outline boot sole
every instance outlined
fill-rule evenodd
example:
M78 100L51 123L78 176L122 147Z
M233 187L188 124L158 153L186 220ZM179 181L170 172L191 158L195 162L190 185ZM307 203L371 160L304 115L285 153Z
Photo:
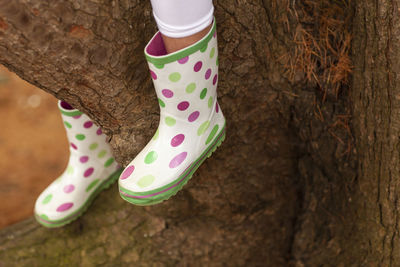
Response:
M141 206L145 206L154 205L166 200L173 196L182 189L185 184L192 178L193 174L207 158L209 158L212 154L222 143L225 139L225 124L222 130L219 132L213 143L208 146L198 159L193 162L177 179L165 186L150 191L144 192L133 192L126 189L120 186L119 187L120 194L123 199L132 204Z
M112 174L97 187L85 202L78 210L71 214L61 219L52 221L43 218L39 215L35 213L35 218L37 222L46 227L50 228L54 228L63 226L72 222L77 219L86 212L86 211L100 192L108 188L117 181L119 177L123 170L123 168L120 168Z

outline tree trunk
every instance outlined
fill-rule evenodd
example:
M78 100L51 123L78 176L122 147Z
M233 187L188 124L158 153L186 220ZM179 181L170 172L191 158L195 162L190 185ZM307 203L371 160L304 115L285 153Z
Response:
M375 1L365 1L357 4L354 32L354 44L353 55L355 67L353 86L351 96L353 103L353 118L354 132L357 137L358 164L357 173L357 181L351 209L353 220L358 223L354 226L353 238L357 241L357 249L349 247L349 252L360 258L362 264L368 263L381 266L400 266L399 212L400 174L399 153L400 137L400 76L400 1L382 1L377 5Z
M227 1L215 1L220 60L219 101L227 120L227 134L225 142L199 169L188 184L175 197L158 205L146 207L133 206L120 199L116 185L99 195L87 213L62 229L46 229L38 225L32 218L0 231L0 266L92 266L96 265L115 266L130 264L165 266L321 266L400 266L398 222L398 166L399 106L397 78L399 71L399 1L342 1L316 0L294 1L285 0ZM158 106L143 54L143 47L156 30L148 1L120 0L81 1L0 0L0 62L29 82L80 109L100 125L109 136L118 162L126 166L152 136L158 124ZM353 59L353 79L350 83L350 55Z

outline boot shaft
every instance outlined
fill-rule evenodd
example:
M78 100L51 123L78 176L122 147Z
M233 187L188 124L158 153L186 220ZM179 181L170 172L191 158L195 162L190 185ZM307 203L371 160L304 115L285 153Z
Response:
M67 135L68 140L70 144L70 150L72 153L77 152L84 154L91 154L96 153L99 159L104 158L110 155L110 150L108 146L103 146L107 138L105 134L103 134L101 128L95 125L91 119L86 115L80 111L74 108L64 101L59 101L58 105Z
M160 33L155 34L145 49L145 53L160 106L161 120L168 116L178 120L192 122L196 120L203 121L208 119L216 108L218 76L218 52L216 30L216 26L214 21L213 27L207 35L194 45L187 48L167 55L163 42L162 37Z

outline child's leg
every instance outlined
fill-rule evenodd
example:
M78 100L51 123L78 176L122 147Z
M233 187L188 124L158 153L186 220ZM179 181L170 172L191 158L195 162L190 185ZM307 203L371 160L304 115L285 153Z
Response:
M119 179L119 188L122 199L137 205L152 205L164 201L177 193L191 178L199 166L214 152L224 139L225 135L225 119L217 100L218 68L218 50L216 28L216 23L213 16L212 0L152 0L155 16L160 32L156 33L145 48L145 54L153 81L160 106L160 119L159 126L152 139L124 170Z
M171 53L193 44L205 36L210 29L213 18L214 6L213 8L212 0L150 0L153 8L153 14L163 38L164 43L168 53Z

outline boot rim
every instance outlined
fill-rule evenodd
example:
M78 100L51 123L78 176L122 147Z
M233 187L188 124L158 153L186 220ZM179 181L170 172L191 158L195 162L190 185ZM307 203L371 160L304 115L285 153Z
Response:
M201 39L197 42L187 47L170 54L166 54L165 48L162 39L161 32L157 31L151 39L146 46L144 50L145 56L148 62L155 64L159 68L163 68L165 64L173 62L188 56L198 51L207 46L208 42L210 41L214 34L216 30L216 20L214 16L212 26L209 32ZM150 50L152 46L162 46L163 51L160 55L156 55L152 54Z
M59 100L58 103L58 107L61 113L64 115L72 117L81 115L84 113L77 109L73 108L70 104L65 101L61 100Z

